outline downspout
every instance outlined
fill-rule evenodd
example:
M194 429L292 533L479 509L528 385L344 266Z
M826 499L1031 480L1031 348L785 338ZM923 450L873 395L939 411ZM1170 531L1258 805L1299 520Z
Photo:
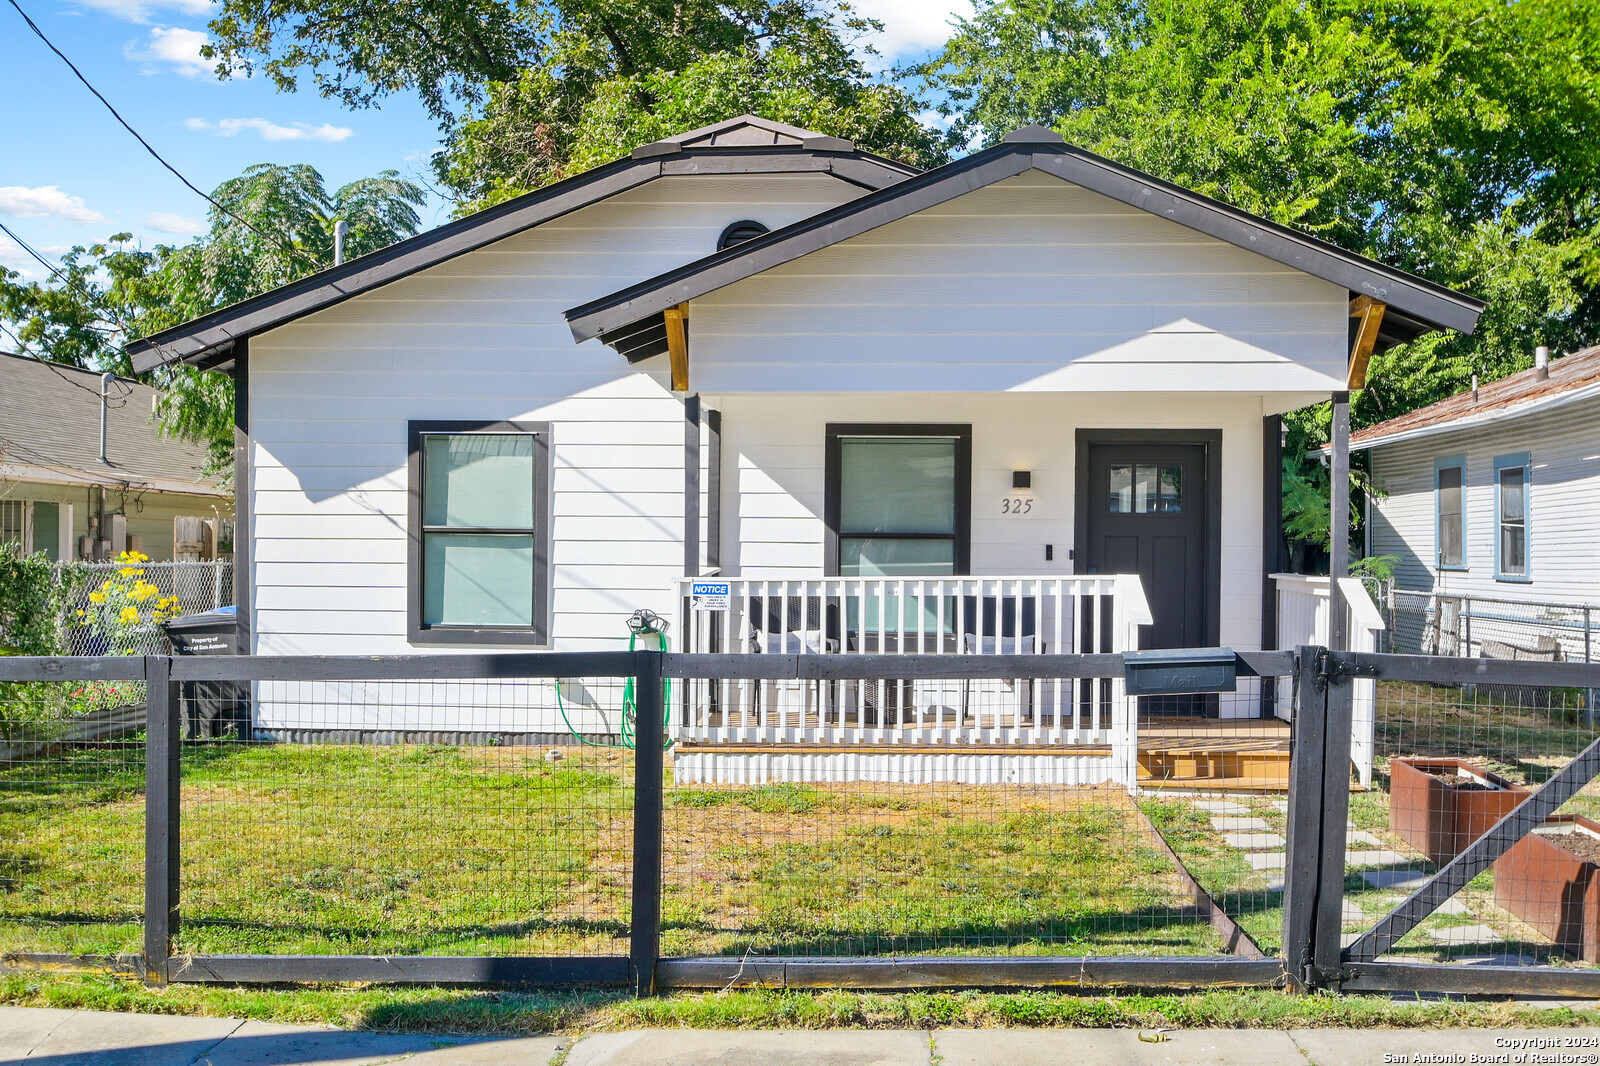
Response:
M334 266L340 266L344 261L344 252L345 242L349 226L345 220L337 220L334 226Z
M106 372L101 375L100 394L100 419L99 462L109 465L108 454L108 397L110 384L116 379L116 375L110 372Z

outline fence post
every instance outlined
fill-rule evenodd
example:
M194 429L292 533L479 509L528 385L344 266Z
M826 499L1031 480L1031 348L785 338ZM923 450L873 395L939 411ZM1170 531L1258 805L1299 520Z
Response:
M181 748L183 714L180 699L180 683L171 679L171 658L166 656L145 656L146 669L145 872L144 945L146 982L163 985L167 980L167 966L179 921L180 843L179 831Z
M663 657L661 652L635 652L635 762L632 896L630 926L630 975L635 995L653 996L660 941L662 871L665 731L664 726Z
M1292 743L1287 820L1286 859L1283 892L1283 950L1290 987L1303 992L1314 986L1317 895L1319 884L1325 773L1326 689L1319 683L1318 668L1323 648L1302 645L1296 649L1296 671L1292 719Z
M1343 909L1353 736L1353 711L1355 679L1347 673L1322 673L1326 712L1324 732L1321 827L1319 846L1320 873L1313 938L1313 963L1320 985L1337 987L1341 968Z

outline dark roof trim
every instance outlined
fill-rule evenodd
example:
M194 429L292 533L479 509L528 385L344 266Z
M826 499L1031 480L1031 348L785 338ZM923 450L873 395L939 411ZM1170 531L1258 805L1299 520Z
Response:
M1371 295L1389 305L1379 346L1397 343L1440 327L1471 333L1484 306L1482 302L1092 154L1028 130L991 148L565 312L575 340L606 339L673 306L1030 169L1037 169L1345 287L1351 293Z
M275 327L641 185L659 177L756 173L824 173L873 191L919 172L904 164L862 152L835 154L802 147L774 146L770 148L688 148L668 156L619 160L426 232L373 253L130 343L126 348L138 373L176 362L205 365L208 357L236 340Z

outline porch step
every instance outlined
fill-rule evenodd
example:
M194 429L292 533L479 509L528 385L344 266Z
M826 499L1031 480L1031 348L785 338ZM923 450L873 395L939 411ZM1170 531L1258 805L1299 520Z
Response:
M1290 752L1284 751L1260 751L1218 750L1212 748L1140 748L1138 759L1140 781L1158 782L1175 787L1201 786L1210 789L1287 790L1289 783Z

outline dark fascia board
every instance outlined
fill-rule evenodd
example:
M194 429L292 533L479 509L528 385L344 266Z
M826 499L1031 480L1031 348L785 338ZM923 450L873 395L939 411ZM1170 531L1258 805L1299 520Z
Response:
M1394 344L1439 327L1471 333L1484 306L1480 301L1071 146L1030 139L1002 143L962 159L565 312L575 340L580 342L619 330L665 309L1030 169L1039 170L1207 234L1388 304L1385 337Z
M434 229L365 256L127 344L136 373L179 362L202 365L235 340L270 329L587 206L660 177L752 173L826 173L866 189L877 190L921 172L916 168L865 152L836 153L800 147L689 148L669 156L619 160Z

